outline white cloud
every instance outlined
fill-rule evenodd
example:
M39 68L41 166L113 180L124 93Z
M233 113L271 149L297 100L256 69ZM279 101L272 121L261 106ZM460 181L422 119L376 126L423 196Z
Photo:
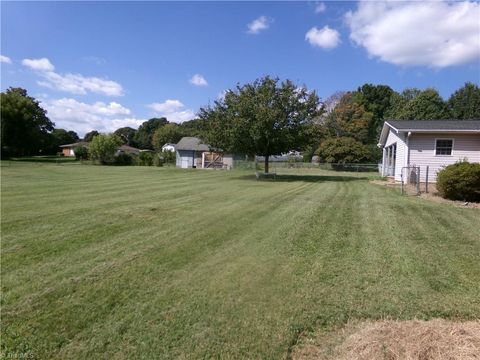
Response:
M377 57L386 62L406 66L417 66L421 65L439 68L467 63L480 58L480 4L476 2L452 2L434 1L432 2L360 2L356 11L348 11L345 18L351 32L350 37L354 43L365 48L371 57Z
M200 74L196 74L188 81L192 84L199 87L208 86L208 83L206 79Z
M53 64L46 58L42 58L38 59L23 59L21 64L31 69L36 71L40 71L53 72L55 68Z
M12 61L9 57L2 55L0 55L0 63L4 63L11 64L12 62Z
M39 85L45 87L70 93L83 95L89 92L109 96L122 96L124 93L122 86L117 82L105 79L94 77L88 77L78 74L72 74L68 73L63 75L56 72L55 73L53 64L46 58L40 59L24 59L22 62L23 65L37 72L44 80L38 82Z
M152 103L147 106L154 111L156 115L162 117L166 117L168 121L177 123L181 123L185 121L192 120L195 116L195 114L191 109L185 109L185 105L178 100L171 100L169 99L162 103Z
M89 92L109 96L122 96L124 93L122 86L118 83L114 81L93 77L85 77L79 74L67 74L63 75L53 72L45 72L40 74L46 81L39 81L38 84L45 87L80 95L86 94Z
M340 35L338 31L334 29L329 28L329 26L324 26L321 30L316 27L311 28L305 35L305 40L309 42L312 46L316 46L320 47L324 49L332 49L338 46L340 42Z
M162 113L178 111L184 107L184 104L182 103L178 100L173 100L167 99L165 102L161 103L153 103L147 106L156 112L158 113Z
M43 100L42 105L47 111L48 117L55 123L57 128L63 128L76 131L81 136L87 132L93 130L97 130L101 132L112 132L121 127L128 126L136 128L146 120L133 117L131 111L120 104L115 102L106 103L100 102L96 102L92 104L83 103L71 98L63 98L61 99Z
M250 23L247 25L248 29L247 32L251 34L257 34L262 31L268 29L272 21L265 16L260 16L260 17L254 20Z
M315 7L315 13L321 13L325 12L326 8L326 7L325 3L321 2L319 3L317 3Z

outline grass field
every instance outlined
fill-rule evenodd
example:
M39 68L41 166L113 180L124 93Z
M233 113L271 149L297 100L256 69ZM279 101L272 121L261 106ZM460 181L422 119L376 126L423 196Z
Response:
M474 319L480 317L480 211L439 204L412 197L402 197L394 190L370 184L366 175L307 170L272 181L256 182L251 172L184 170L138 167L113 167L20 163L13 163L2 169L2 346L4 355L26 353L40 359L155 358L285 358L302 333L341 325L350 319L428 319L436 317L455 319Z

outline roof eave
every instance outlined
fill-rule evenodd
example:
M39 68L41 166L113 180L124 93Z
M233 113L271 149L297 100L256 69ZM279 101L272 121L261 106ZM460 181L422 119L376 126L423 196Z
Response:
M399 132L413 132L411 133L418 132L432 133L449 132L470 133L480 133L480 130L457 129L456 129L399 129Z
M377 147L381 148L382 147L385 145L388 135L389 128L390 129L391 129L398 133L398 130L387 121L384 122L384 123Z

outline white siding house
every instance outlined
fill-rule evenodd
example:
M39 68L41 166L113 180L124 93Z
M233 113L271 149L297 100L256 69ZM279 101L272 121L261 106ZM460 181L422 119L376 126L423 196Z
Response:
M175 152L176 150L176 144L167 143L162 146L162 151L164 151Z
M383 150L381 169L382 176L388 176L393 178L397 181L402 181L402 168L409 166L415 166L420 167L420 181L425 182L428 165L428 182L435 182L437 172L446 166L465 159L471 162L480 163L480 120L456 120L404 121L385 121L381 134L378 146Z

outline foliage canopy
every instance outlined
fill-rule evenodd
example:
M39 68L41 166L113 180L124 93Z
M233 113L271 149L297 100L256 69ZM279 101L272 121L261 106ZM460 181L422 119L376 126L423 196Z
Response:
M152 145L155 150L161 151L163 145L167 143L171 143L176 144L184 135L183 131L179 125L173 123L169 123L164 126L157 128L152 138Z
M90 143L89 148L89 154L91 159L99 162L102 164L113 164L115 159L115 155L119 146L122 144L121 140L115 135L107 135L101 134L94 137Z
M339 137L337 138L330 138L322 142L316 153L320 158L321 163L322 162L342 164L351 163L366 163L375 160L375 157L372 146L366 145L355 139L350 137Z
M448 103L448 107L452 117L456 119L480 119L480 87L472 83L467 82L463 87L459 89L449 98Z
M310 92L304 87L297 86L290 80L280 82L278 78L271 78L267 76L245 85L237 85L236 89L227 91L223 99L215 101L214 105L200 109L200 119L206 120L208 124L206 136L206 141L215 148L230 152L261 155L265 157L265 171L268 172L269 156L279 154L301 146L306 142L305 135L305 129L323 109L319 107L319 99L315 92Z
M168 122L166 118L162 117L163 118L153 118L146 121L142 123L133 138L139 148L144 149L153 149L152 142L153 135L158 128L166 125Z
M26 90L21 88L10 88L0 95L1 117L1 143L2 157L16 156L35 155L39 153L45 153L50 146L51 142L50 132L54 129L54 123L46 116L47 112L40 105L38 101L28 95Z

